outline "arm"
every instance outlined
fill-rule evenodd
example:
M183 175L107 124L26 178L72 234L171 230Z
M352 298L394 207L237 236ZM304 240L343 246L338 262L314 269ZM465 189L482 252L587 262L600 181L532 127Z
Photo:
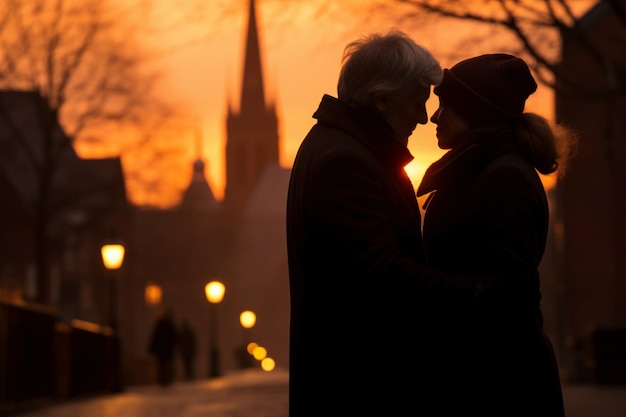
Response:
M328 257L345 276L360 280L368 279L372 282L387 282L393 280L417 291L460 291L473 295L475 284L479 279L467 276L446 274L435 268L425 266L417 254L421 249L421 240L419 211L412 188L388 178L376 161L363 155L356 157L351 153L329 155L314 174L310 189L310 204L305 205L308 214L304 217L310 220L309 231L326 243L321 257Z
M488 265L488 273L498 277L493 284L498 291L504 294L509 301L522 300L538 302L539 292L538 267L545 249L548 224L548 209L543 188L535 174L511 167L502 166L482 176L475 188L475 210L478 227L489 238L484 240L485 244L478 251L477 264Z

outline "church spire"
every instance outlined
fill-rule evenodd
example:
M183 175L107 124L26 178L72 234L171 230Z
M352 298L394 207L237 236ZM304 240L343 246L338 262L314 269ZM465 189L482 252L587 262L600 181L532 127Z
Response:
M240 112L243 114L260 109L265 107L265 96L264 91L259 38L257 23L256 9L254 0L250 0L249 5L249 14L245 50L243 75L240 108Z
M196 155L196 159L200 160L201 158L202 160L202 135L200 127L197 124L194 130L194 143Z
M278 120L274 104L265 103L264 84L261 59L261 51L255 4L255 0L250 0L241 91L241 100L238 113L228 106L226 150L226 184L224 192L224 202L228 211L235 217L243 212L261 177L266 169L279 164L279 153Z

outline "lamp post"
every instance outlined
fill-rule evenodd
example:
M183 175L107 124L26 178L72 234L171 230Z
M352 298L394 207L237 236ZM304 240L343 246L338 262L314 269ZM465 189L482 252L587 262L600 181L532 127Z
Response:
M117 281L115 276L109 276L109 309L110 319L109 324L113 331L112 344L113 344L112 353L112 376L111 387L112 391L117 392L122 391L120 361L121 349L118 331L117 298ZM112 271L118 270L121 267L124 260L125 248L121 242L110 242L105 244L101 248L101 254L104 266L107 270Z
M256 321L256 317L255 313L249 310L244 310L240 315L240 322L242 326L246 329L250 329L254 326Z
M125 253L125 248L123 244L119 242L115 243L106 243L101 248L101 254L104 266L108 270L118 270L122 265ZM117 282L115 277L110 277L109 284L110 321L109 323L112 329L116 332L117 330Z
M248 334L256 322L256 315L253 311L245 310L240 313L240 323L244 330L243 335L243 339L241 347L238 352L238 356L240 361L241 368L246 368L251 367L252 363L251 356L248 352L248 345L251 341Z
M217 306L222 300L224 296L225 290L224 284L218 281L211 281L205 285L205 294L210 307L209 316L209 363L208 376L211 378L221 376L221 371L219 365L218 334L218 329Z

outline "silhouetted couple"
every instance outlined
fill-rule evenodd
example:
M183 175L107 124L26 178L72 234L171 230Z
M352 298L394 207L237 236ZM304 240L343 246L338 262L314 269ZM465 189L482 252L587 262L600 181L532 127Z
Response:
M538 87L523 59L505 54L486 54L463 61L444 71L431 53L398 30L384 34L372 34L346 45L337 87L337 98L325 94L313 116L317 121L299 147L292 169L287 202L287 240L291 297L289 417L338 416L400 416L563 417L564 409L557 365L552 346L543 331L538 267L545 249L548 226L548 203L538 172L548 174L560 169L555 132L544 118L524 111L525 101ZM429 122L426 106L433 84L440 104L430 120L437 125L438 145L448 152L428 169L418 189L418 195L426 197L423 230L415 189L404 168L413 158L406 145L416 126Z

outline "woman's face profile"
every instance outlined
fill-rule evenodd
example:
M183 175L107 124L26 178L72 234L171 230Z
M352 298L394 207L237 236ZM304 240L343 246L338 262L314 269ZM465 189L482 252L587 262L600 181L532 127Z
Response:
M430 120L437 125L436 134L438 141L438 145L440 149L451 149L458 145L458 138L469 129L469 123L457 112L452 108L448 106L440 99L440 103L438 108L432 116Z

